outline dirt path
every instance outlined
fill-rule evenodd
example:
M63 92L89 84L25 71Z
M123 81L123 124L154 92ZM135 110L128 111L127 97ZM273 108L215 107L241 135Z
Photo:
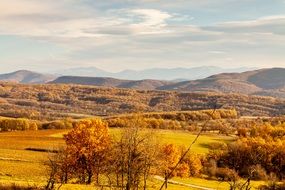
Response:
M216 189L204 187L190 184L178 182L173 180L168 180L168 183L176 185L179 185L193 188L203 190L214 190ZM154 176L154 178L160 181L164 181L164 178L160 176Z

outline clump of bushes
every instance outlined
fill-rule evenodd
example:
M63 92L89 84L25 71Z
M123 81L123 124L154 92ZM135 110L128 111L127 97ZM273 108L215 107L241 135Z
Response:
M69 118L63 120L59 120L50 122L43 122L32 120L20 118L7 118L3 117L2 119L0 116L0 132L15 131L35 130L48 129L69 129L73 128L73 126L74 120Z
M72 129L73 127L73 125L74 121L72 119L68 118L67 119L54 121L50 122L42 123L40 129Z
M209 160L213 160L216 162L217 168L229 168L235 170L239 176L252 179L253 180L266 180L269 174L275 174L278 180L285 180L285 141L284 137L285 129L285 123L280 122L275 125L271 125L270 123L265 123L261 125L257 125L250 128L246 130L241 131L237 134L239 137L236 141L231 143L225 146L215 145L217 144L211 145L212 149L206 158Z
M31 120L25 119L4 118L0 118L0 131L16 131L33 130L37 130L38 128L39 122Z

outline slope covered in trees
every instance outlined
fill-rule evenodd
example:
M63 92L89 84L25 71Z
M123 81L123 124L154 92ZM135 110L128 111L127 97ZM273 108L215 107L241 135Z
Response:
M42 85L28 85L8 83L0 83L0 116L13 117L20 117L36 119L53 119L69 117L79 118L93 115L108 116L116 114L120 114L142 112L157 112L182 111L212 109L216 101L220 108L229 109L236 109L240 115L251 116L276 116L285 114L285 101L281 99L269 98L270 97L251 96L235 94L209 93L187 93L171 91L148 91L113 88L103 88L91 86L69 85L46 84Z

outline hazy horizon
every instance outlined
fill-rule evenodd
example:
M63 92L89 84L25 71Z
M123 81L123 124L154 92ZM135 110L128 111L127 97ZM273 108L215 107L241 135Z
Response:
M217 68L227 70L236 70L241 69L250 70L254 70L270 68L275 68L273 67L261 67L263 68L255 67L227 67L211 66L203 65L203 66L183 67L153 67L142 69L124 69L113 71L109 71L106 69L95 66L83 67L70 67L62 69L50 69L52 70L47 69L45 71L29 69L22 68L24 69L18 68L20 69L17 68L2 72L0 72L0 74L5 74L12 73L20 71L25 71L36 72L44 74L60 74L61 70L62 72L66 71L77 70L84 69L82 70L92 69L96 69L101 70L105 72L112 73L114 74L123 72L127 71L131 71L140 72L154 70L166 70L185 69L190 69L207 68Z
M141 70L155 68L190 68L202 66L215 66L223 68L236 68L245 67L254 68L285 67L285 0L279 0L270 1L264 0L202 0L198 1L192 0L123 0L119 1L115 0L98 1L90 0L41 1L35 0L11 0L0 3L0 17L1 21L0 32L0 74L24 69L40 72L48 72L65 69L81 67L95 67L111 72L118 72L124 70Z

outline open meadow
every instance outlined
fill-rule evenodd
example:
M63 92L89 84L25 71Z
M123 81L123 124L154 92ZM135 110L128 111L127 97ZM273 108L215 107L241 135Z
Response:
M21 131L0 133L0 183L5 184L10 184L14 183L18 184L22 184L26 186L41 186L45 184L47 177L47 172L44 165L51 153L40 151L32 151L27 149L46 150L52 150L64 145L63 134L67 134L68 130L39 130L37 131ZM153 130L162 142L160 143L172 143L178 145L189 145L196 136L186 131L157 130ZM215 142L229 142L234 139L231 137L212 135L202 135L193 147L193 151L200 154L204 154L208 152L208 144ZM193 178L186 181L188 183L213 188L220 183L216 182L198 179ZM66 185L61 189L84 189L93 188L84 185ZM116 136L120 135L121 129L116 128L112 128L109 130L111 135ZM169 189L192 189L189 187L177 185L171 185L170 183ZM157 185L161 184L161 181L153 179L153 183ZM185 181L177 177L177 181L185 182Z

